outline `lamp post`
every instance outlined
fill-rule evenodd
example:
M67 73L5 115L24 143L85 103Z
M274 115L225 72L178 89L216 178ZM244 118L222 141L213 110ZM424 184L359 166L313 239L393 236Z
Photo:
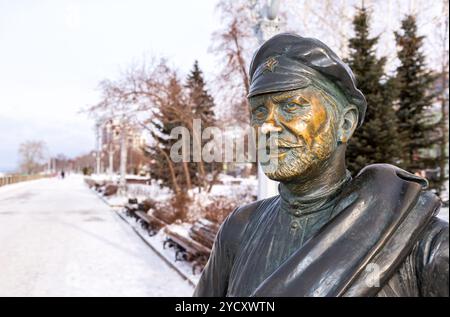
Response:
M101 156L101 122L99 121L98 120L95 127L96 139L96 174L98 175L100 174Z
M105 150L107 150L109 158L109 164L108 173L111 179L112 179L114 171L114 166L113 168L114 160L114 153L115 149L114 142L114 134L115 126L113 120L108 120L105 125L106 129L106 140L107 144L104 145Z
M252 11L254 15L255 24L253 29L259 45L261 45L272 36L279 32L280 28L280 20L278 16L280 1L276 0L265 1L263 0L252 0L251 3ZM258 163L258 192L257 190L258 200L274 196L278 194L278 182L269 179L264 173L260 165Z
M107 138L106 137L107 144L104 145L104 149L107 150L109 157L109 173L111 180L113 176L113 167L114 153L116 149L120 149L120 162L119 171L120 175L119 182L119 191L124 194L126 186L127 158L127 154L128 144L127 140L129 132L129 125L127 119L121 118L116 120L110 119L105 123ZM118 146L115 142L115 138L117 135L119 138L119 143Z
M126 187L126 178L127 156L127 144L128 130L128 126L125 120L122 120L122 121L120 125L120 170L119 191L124 194Z
M259 45L261 45L268 39L279 32L281 24L280 19L278 16L279 8L280 4L280 0L252 0L250 5L252 9L253 15L255 22L253 29Z

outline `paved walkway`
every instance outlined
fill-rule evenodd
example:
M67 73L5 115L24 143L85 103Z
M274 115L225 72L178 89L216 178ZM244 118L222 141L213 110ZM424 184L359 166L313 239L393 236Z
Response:
M73 176L63 180L55 178L33 181L0 187L0 296L191 296L193 288L155 254L151 250L115 213L84 185L81 177Z

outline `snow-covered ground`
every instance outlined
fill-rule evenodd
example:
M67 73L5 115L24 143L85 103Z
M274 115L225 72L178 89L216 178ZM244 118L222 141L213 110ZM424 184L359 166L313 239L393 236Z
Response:
M38 180L0 187L0 296L190 296L194 289L160 258L103 202L83 184L83 178L75 175L63 180L55 178Z
M195 285L198 283L200 276L200 272L193 272L193 268L192 263L175 259L175 249L168 247L164 247L164 243L167 237L163 230L160 230L157 234L153 236L149 236L148 232L136 221L136 219L126 215L125 211L124 209L116 208L116 211L124 221L126 221L137 233L163 257L185 276L191 283ZM185 223L181 225L185 227L186 231L191 226Z

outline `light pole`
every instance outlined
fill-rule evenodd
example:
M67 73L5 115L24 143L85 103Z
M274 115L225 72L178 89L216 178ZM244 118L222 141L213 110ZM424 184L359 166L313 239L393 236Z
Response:
M278 16L279 8L280 4L280 0L251 0L250 4L254 16L255 24L253 28L256 37L260 46L268 39L274 35L279 33L281 24L280 19Z
M105 125L106 129L106 138L107 144L104 145L104 148L107 150L109 158L109 168L108 173L111 179L113 178L114 168L114 153L115 149L114 138L115 126L113 120L108 120Z
M262 0L252 0L251 3L252 11L254 15L255 23L253 30L260 46L268 39L280 31L280 21L278 15L280 0L274 0L267 1ZM278 182L269 179L264 173L259 163L258 165L258 200L274 196L278 194Z
M117 145L117 149L121 148L120 149L120 162L119 171L120 175L119 182L119 191L123 193L125 192L126 184L127 160L127 154L128 144L127 140L129 132L129 126L127 118L120 118L116 120L111 119L106 122L107 143L105 147L107 149L109 156L109 173L112 180L113 174L113 167L114 153L116 149L115 137L119 135L119 144Z
M96 174L99 175L100 173L101 155L101 122L99 121L98 120L95 127L96 131Z
M127 155L127 144L128 130L128 126L125 120L123 120L120 124L120 172L119 189L121 193L124 193L126 188L126 177Z

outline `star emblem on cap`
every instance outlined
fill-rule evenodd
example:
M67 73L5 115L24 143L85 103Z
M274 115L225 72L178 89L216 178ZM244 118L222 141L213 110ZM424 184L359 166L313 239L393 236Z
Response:
M264 71L268 71L273 72L275 67L278 63L277 59L274 57L270 57L269 59L265 61L264 66Z

